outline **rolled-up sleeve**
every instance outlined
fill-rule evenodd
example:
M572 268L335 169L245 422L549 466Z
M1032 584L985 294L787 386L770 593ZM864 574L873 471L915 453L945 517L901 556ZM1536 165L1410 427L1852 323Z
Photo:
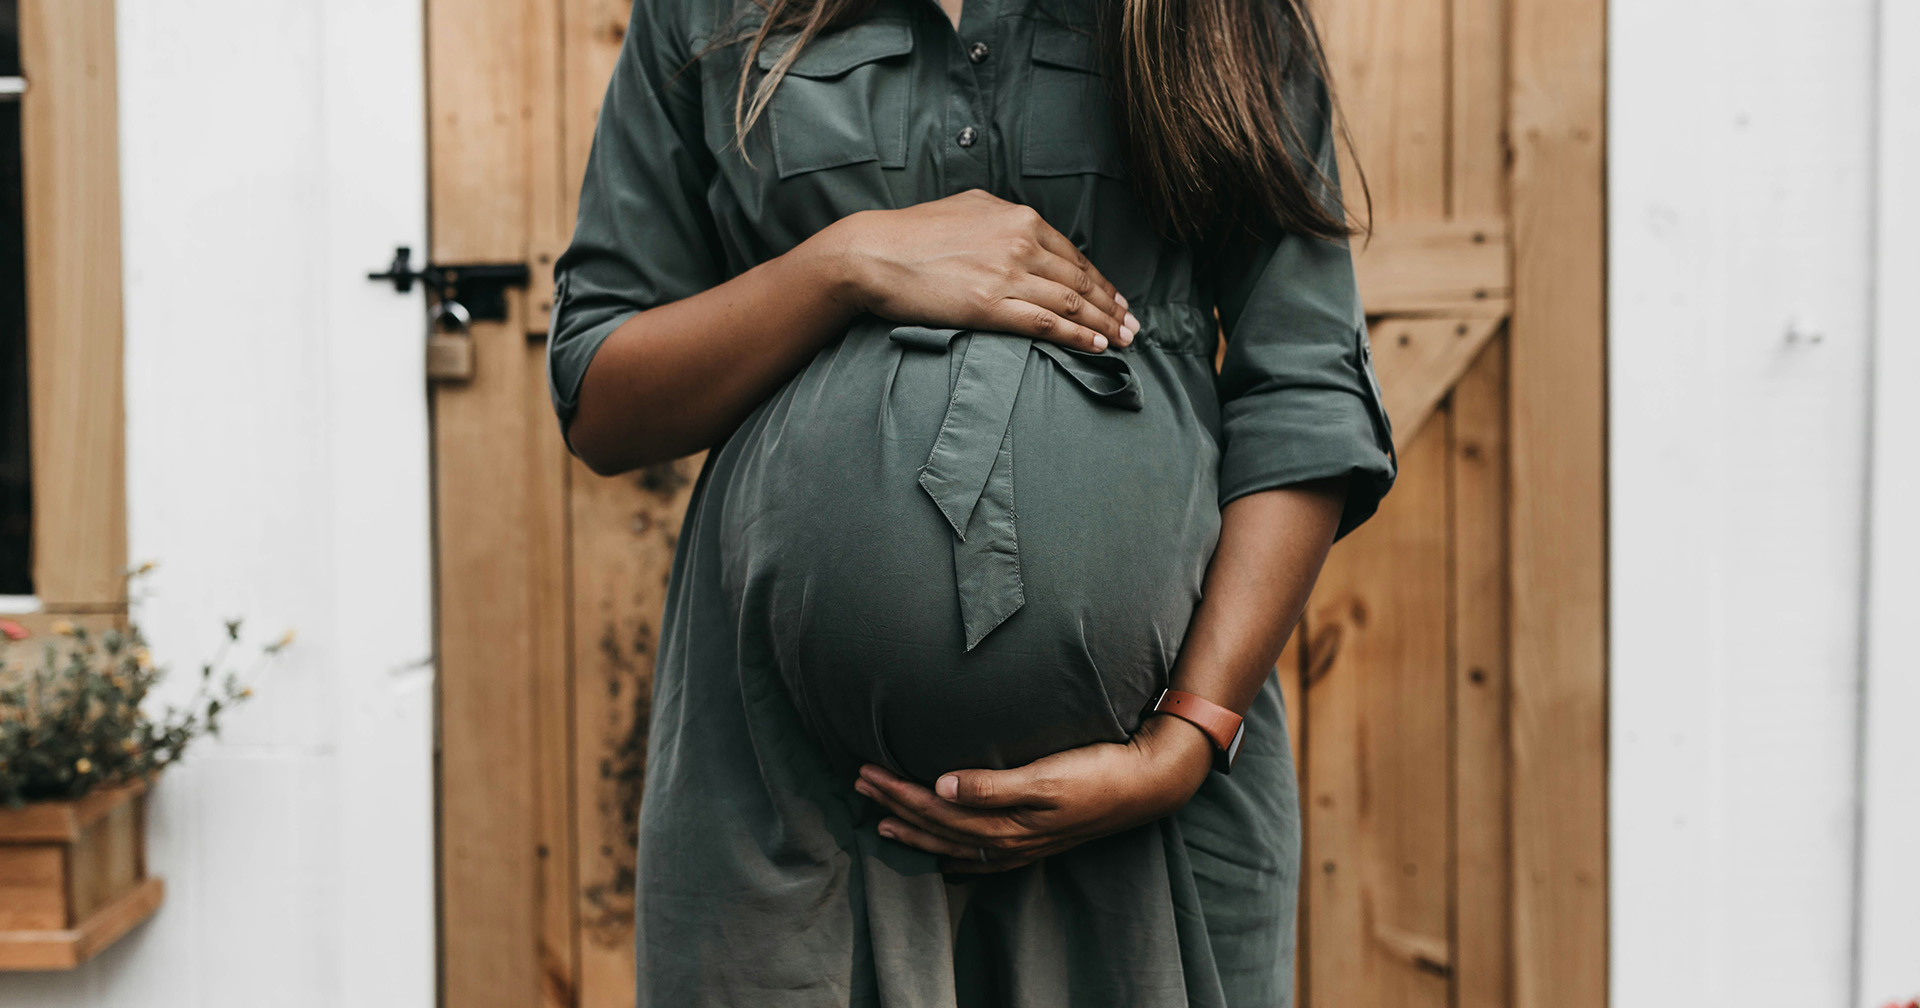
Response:
M571 243L555 264L555 285L546 358L550 394L564 436L576 410L581 383L592 359L609 335L634 313L698 293L724 280L717 234L706 197L714 162L703 142L698 67L688 65L692 47L679 0L637 0L596 124L580 193L579 210Z
M1349 244L1288 232L1266 240L1245 243L1220 266L1217 307L1226 343L1218 379L1223 435L1219 505L1250 493L1326 477L1349 476L1346 504L1335 537L1344 536L1372 515L1396 478L1397 465L1389 422L1374 373ZM1321 167L1337 187L1337 165L1324 90L1316 88L1315 116L1302 123L1302 134L1317 150Z

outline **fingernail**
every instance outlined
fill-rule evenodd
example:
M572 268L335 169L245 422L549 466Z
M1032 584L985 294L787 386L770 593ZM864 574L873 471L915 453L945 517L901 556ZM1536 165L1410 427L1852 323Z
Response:
M878 781L878 773L876 769L870 765L860 767L859 773L862 779L869 781Z
M862 780L855 783L855 790L862 795L871 798L876 797L874 789L866 781Z
M885 825L878 826L878 832L884 837L890 839L897 839L892 828Z
M1108 340L1104 335L1096 334L1093 341L1094 349L1098 351L1104 350L1108 344Z
M940 777L936 783L936 792L943 798L950 800L957 798L958 784L958 777L950 774Z
M1116 292L1115 296L1115 300L1119 307L1125 310L1128 308L1129 304L1128 300L1123 295Z
M1136 332L1140 329L1140 323L1136 316L1128 310L1123 319L1123 325Z

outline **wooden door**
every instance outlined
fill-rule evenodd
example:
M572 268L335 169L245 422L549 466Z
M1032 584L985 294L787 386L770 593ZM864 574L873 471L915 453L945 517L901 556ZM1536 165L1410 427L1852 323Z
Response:
M1374 195L1378 231L1361 259L1378 363L1402 453L1402 482L1375 520L1339 547L1283 666L1300 752L1307 825L1300 1004L1598 1006L1605 1002L1601 617L1601 0L1321 0L1321 18ZM439 262L528 262L534 281L509 297L506 320L473 325L473 378L434 386L440 749L439 836L442 998L449 1006L631 1004L633 850L653 658L670 559L699 457L604 480L566 455L547 400L543 353L551 262L565 243L598 103L627 22L628 0L428 0L432 258Z
M1602 4L1596 0L1318 0L1322 28L1371 192L1375 233L1358 258L1374 349L1403 468L1379 515L1334 551L1283 668L1302 778L1305 831L1299 1004L1319 1006L1599 1006L1605 1004L1604 736Z
M632 999L631 896L634 833L651 656L673 542L698 458L613 480L597 478L565 453L545 387L544 344L552 262L569 235L593 121L629 16L627 0L427 0L432 258L439 263L528 263L534 276L525 291L510 291L505 321L474 322L472 378L434 385L439 691L439 865L442 1001L457 1006L620 1005Z

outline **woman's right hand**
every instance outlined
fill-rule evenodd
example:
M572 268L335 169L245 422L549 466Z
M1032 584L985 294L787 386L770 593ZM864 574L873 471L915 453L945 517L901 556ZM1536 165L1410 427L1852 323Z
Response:
M848 296L857 308L894 321L935 326L991 329L1046 340L1078 350L1101 352L1110 344L1130 345L1140 325L1115 287L1072 242L1046 222L1036 210L975 189L901 209L857 211L825 229L844 261Z

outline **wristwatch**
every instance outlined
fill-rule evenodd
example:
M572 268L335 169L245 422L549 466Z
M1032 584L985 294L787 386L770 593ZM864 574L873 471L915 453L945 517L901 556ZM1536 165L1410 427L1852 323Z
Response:
M1168 688L1161 691L1148 712L1163 712L1190 722L1202 730L1214 744L1214 768L1223 774L1229 773L1244 736L1243 718L1229 709L1195 694Z

